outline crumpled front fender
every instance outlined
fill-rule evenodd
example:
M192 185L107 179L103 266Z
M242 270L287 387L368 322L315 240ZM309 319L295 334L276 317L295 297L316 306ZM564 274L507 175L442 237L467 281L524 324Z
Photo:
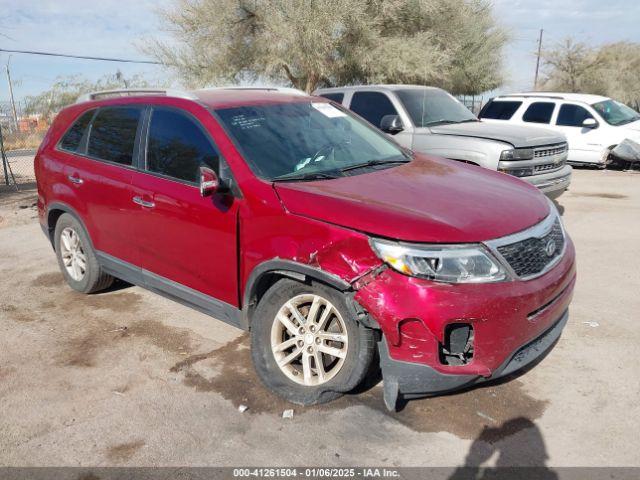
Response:
M640 161L640 144L633 140L629 139L625 139L619 144L611 150L611 154L615 157L624 161L633 162Z

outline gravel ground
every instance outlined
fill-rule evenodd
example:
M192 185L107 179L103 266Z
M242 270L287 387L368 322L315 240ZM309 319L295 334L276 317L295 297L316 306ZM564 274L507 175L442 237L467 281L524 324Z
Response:
M640 174L631 172L576 170L571 190L559 199L567 227L577 247L579 276L568 326L555 349L537 367L516 379L445 397L413 401L400 413L390 414L383 407L380 385L325 406L306 409L290 406L269 393L259 383L250 365L246 336L234 328L141 289L120 284L105 293L89 296L74 293L64 284L51 248L37 225L34 190L0 193L0 466L215 465L325 465L448 466L466 464L581 466L639 466L640 377L630 359L640 340L640 187ZM294 419L282 419L282 411L294 407ZM240 404L250 407L243 414L237 409Z

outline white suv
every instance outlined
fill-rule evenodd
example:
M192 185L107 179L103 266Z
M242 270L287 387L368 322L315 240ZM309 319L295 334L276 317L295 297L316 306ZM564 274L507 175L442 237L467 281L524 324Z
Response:
M479 117L484 121L489 122L544 126L565 134L569 144L568 163L594 165L604 168L610 161L620 161L624 163L640 162L640 114L627 106L610 98L596 95L568 93L548 93L536 92L499 96L489 101L480 112Z

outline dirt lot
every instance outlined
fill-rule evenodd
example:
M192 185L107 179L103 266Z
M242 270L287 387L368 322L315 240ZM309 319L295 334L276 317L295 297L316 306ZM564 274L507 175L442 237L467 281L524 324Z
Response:
M639 466L640 376L633 360L640 337L640 173L578 170L571 190L560 199L566 226L576 243L579 263L579 277L569 323L556 348L536 369L508 382L445 397L410 402L402 412L390 415L383 407L380 385L326 406L295 410L294 419L281 419L282 411L291 407L261 387L250 365L246 336L236 329L136 287L118 285L106 293L86 297L71 291L63 282L53 253L37 223L34 191L0 195L0 465L26 466L49 465L379 465L398 466L479 464L488 461L503 465L604 466ZM241 403L250 408L242 414L237 409Z

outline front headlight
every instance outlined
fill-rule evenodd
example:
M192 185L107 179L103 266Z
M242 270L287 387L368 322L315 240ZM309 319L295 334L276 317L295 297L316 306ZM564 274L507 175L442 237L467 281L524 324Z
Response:
M500 156L500 160L504 161L517 160L529 160L534 158L534 154L533 149L525 148L517 148L519 149L510 148L510 149L502 151Z
M448 283L483 283L500 281L506 279L506 273L502 266L490 253L484 246L478 244L458 245L410 245L378 239L370 239L371 246L380 258L397 271L405 274Z

